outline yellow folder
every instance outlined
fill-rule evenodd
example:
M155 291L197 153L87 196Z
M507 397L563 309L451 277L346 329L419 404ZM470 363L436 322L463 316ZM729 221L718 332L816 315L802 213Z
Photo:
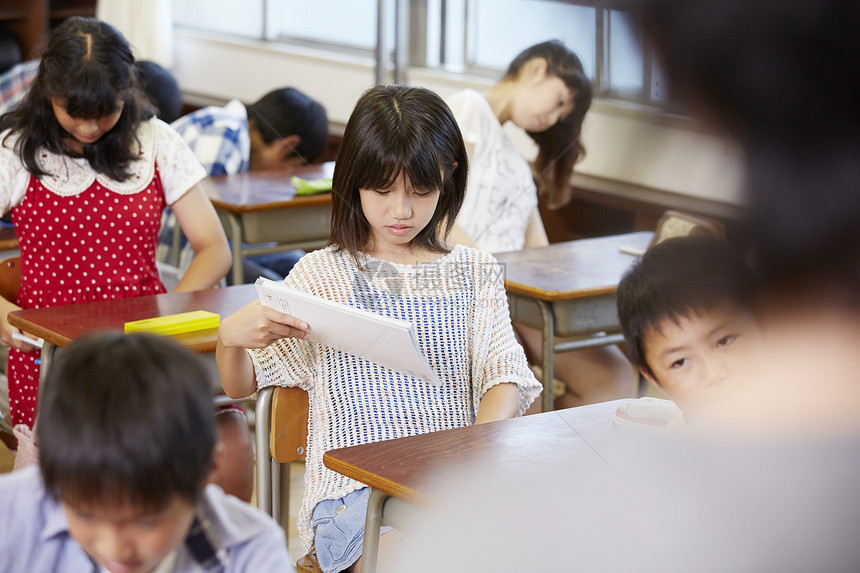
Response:
M125 323L124 333L137 332L149 332L167 335L173 335L217 328L221 322L218 314L207 311L194 311L134 321Z

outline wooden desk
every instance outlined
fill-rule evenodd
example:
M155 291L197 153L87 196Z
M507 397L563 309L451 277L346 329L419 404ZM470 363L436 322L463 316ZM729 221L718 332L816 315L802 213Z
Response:
M233 285L243 283L242 268L242 257L246 255L262 254L287 250L317 248L323 246L329 238L331 215L331 193L297 197L290 180L294 174L306 179L331 177L334 163L330 162L282 172L257 172L211 177L202 181L201 185L217 212L230 242L233 255ZM246 244L259 245L265 243L278 243L274 246L246 246Z
M553 407L553 353L602 346L619 343L624 339L619 332L615 295L618 283L635 258L618 250L620 246L630 247L644 252L653 235L650 231L633 233L553 244L549 246L495 254L496 258L505 266L505 284L510 301L512 320L538 329L542 331L543 411L550 411ZM555 337L576 339L556 342Z
M466 427L332 450L324 454L323 461L328 468L372 487L366 522L362 560L362 573L375 571L379 535L367 534L378 530L382 522L396 526L403 522L403 517L415 512L414 506L425 504L434 498L428 478L446 471L462 470L471 464L485 469L491 468L505 475L556 462L560 452L573 455L581 455L584 462L604 463L600 455L599 438L607 434L618 405L628 400L620 400L575 408L549 412L487 424Z
M222 318L234 312L257 297L255 286L251 284L191 292L165 294L23 310L11 312L8 319L10 324L33 336L40 337L45 341L41 353L41 378L47 370L58 347L64 347L85 334L99 330L112 330L123 331L125 322L196 310L206 310L218 313ZM217 338L217 328L203 331L172 337L194 351L203 353L214 352Z

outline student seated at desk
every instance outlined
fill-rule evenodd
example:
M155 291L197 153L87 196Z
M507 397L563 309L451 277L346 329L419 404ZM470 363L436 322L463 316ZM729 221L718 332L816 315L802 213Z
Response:
M178 131L211 176L296 167L313 163L324 152L328 138L328 120L325 108L317 101L295 88L285 87L270 91L253 104L246 106L238 100L232 100L224 107L208 106L195 111L173 122L172 127ZM243 258L245 282L253 282L261 275L275 280L282 280L304 252L293 251ZM168 215L160 234L159 245L159 260L164 261L170 256L175 221ZM187 248L181 252L179 267L184 270L194 253Z
M290 563L283 530L262 512L226 494L216 485L206 485L208 475L219 461L209 372L197 356L169 339L145 334L99 333L77 340L58 357L46 379L37 431L42 463L0 477L0 569L5 573L108 571L115 573L147 573L155 571L202 571L245 572L287 571Z
M448 240L453 243L476 247L494 253L549 245L538 207L538 193L545 196L551 209L568 203L571 196L569 181L575 164L585 153L580 138L584 119L592 100L592 85L578 56L559 41L548 41L526 48L511 63L504 77L484 94L468 89L452 95L448 101L462 131L472 165L466 198ZM633 396L635 383L634 370L617 346L557 354L554 360L555 372L565 392L554 400L557 409ZM508 122L526 131L540 148L533 169L502 128ZM541 365L542 337L539 330L519 324L514 325L532 364Z
M18 339L6 318L11 311L166 293L156 267L155 245L164 206L170 205L197 256L173 291L180 292L212 288L220 282L232 261L226 237L212 205L198 184L206 174L179 135L156 117L139 88L131 46L116 29L96 19L75 17L66 20L52 32L39 64L39 77L18 107L0 118L0 212L11 211L21 251L21 278L16 300L0 299L0 337L9 350L8 380L11 424L33 427L40 379L39 349ZM233 490L226 475L222 486L249 500L253 485L252 445L245 418L235 411L217 416L228 451L237 453L236 472L242 488Z
M359 100L346 127L335 166L331 245L302 257L285 282L294 288L369 312L411 321L421 348L443 383L436 385L310 340L314 317L291 317L254 301L224 320L219 329L216 357L223 385L229 396L247 396L261 386L298 386L309 392L310 412L305 490L297 525L304 548L326 573L348 570L360 556L369 488L323 467L322 456L326 450L520 416L541 390L513 333L502 279L491 269L498 263L486 252L461 246L451 247L441 240L463 201L469 162L460 132L450 110L436 94L421 88L382 85L368 90ZM384 563L386 551L397 534L385 533L380 544L380 563Z
M628 354L643 376L653 383L679 406L688 420L732 390L735 377L744 373L758 345L758 331L752 309L754 283L752 273L733 249L721 239L702 236L671 238L650 248L624 275L617 290L617 302L620 324L627 343Z

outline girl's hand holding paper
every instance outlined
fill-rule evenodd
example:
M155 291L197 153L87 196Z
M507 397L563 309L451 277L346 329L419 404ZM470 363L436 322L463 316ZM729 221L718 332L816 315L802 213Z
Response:
M224 347L255 348L263 348L280 339L287 338L295 338L309 340L310 336L307 332L308 326L307 322L263 305L257 300L246 305L233 314L221 321L218 337Z

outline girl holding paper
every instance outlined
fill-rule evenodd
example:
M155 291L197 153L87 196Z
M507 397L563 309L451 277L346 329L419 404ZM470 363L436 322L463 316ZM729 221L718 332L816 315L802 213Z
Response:
M462 137L450 109L436 94L421 88L378 86L367 91L359 100L345 130L334 173L331 245L302 257L285 282L302 291L357 308L412 322L421 348L443 384L436 385L312 341L313 316L294 317L254 302L222 321L216 355L223 386L231 397L247 396L264 385L298 386L309 392L310 405L306 487L298 524L303 545L324 572L348 570L359 559L368 491L360 484L323 467L322 456L325 450L518 416L539 395L541 387L530 371L523 351L513 335L501 274L492 255L464 246L450 247L443 239L463 202L469 165ZM384 562L387 542L395 535L382 536L380 559Z

